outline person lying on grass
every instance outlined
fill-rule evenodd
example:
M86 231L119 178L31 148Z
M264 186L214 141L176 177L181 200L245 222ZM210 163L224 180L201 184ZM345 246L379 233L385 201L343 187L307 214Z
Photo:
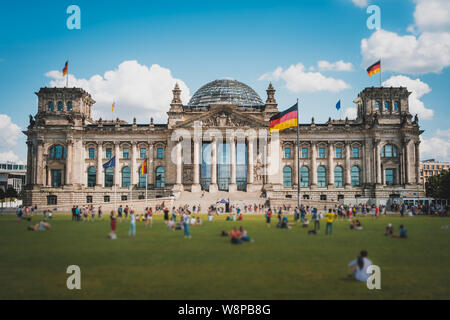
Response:
M239 231L237 227L234 227L234 228L230 235L231 243L234 244L242 244L242 233Z
M358 220L352 220L352 221L349 226L350 229L353 230L361 230L363 229L360 221Z
M392 225L393 224L389 223L386 228L386 230L385 235L388 236L392 236L394 234L394 230Z
M49 230L51 229L51 225L49 223L42 221L38 224L32 225L31 224L28 228L29 231L44 231Z
M347 266L351 268L353 275L353 276L357 281L366 282L370 275L367 272L368 267L372 265L372 262L367 258L368 254L366 250L362 250L359 256Z
M245 230L242 225L239 230L242 235L241 238L243 241L250 242L254 242L254 240L249 237L246 230Z
M303 222L302 227L304 228L308 228L309 226L309 220L305 217L303 220Z

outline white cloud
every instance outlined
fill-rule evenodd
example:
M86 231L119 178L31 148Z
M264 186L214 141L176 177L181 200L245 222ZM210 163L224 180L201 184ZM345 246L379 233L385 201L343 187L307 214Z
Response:
M387 70L410 74L438 73L450 65L450 33L446 32L425 32L418 36L412 35L401 36L393 32L382 30L377 30L367 39L361 40L361 50L364 65L367 66L381 58L382 62L382 70Z
M20 164L24 164L24 162L23 161L19 161L19 157L12 151L7 151L9 152L0 152L0 162L4 163L7 162L12 162Z
M304 92L312 92L325 91L338 92L342 90L350 88L350 85L343 80L327 77L318 72L306 72L305 67L301 62L296 65L292 65L288 68L284 70L281 66L277 68L272 72L261 75L258 80L270 80L277 81L281 79L285 81L285 85L288 90L295 93Z
M190 98L190 91L186 84L181 80L173 77L170 70L154 64L150 67L139 64L136 60L122 62L117 69L105 72L103 76L99 75L94 75L89 79L77 79L74 75L69 74L69 86L81 87L90 93L96 102L93 109L93 116L96 120L99 116L105 119L112 119L111 106L115 100L116 106L114 113L114 118L118 117L124 120L131 121L134 116L138 119L137 122L146 123L153 117L157 123L165 122L167 118L166 112L169 110L173 95L172 91L176 83L178 83L182 92L181 96L183 103L187 103ZM66 81L60 71L50 71L45 75L52 79L49 86L64 87Z
M450 29L450 0L415 0L416 4L417 3L414 14L415 26L421 30L437 30Z
M21 135L21 128L16 124L12 122L10 117L8 115L4 114L0 114L0 133L1 131L0 140L0 148L10 147L14 147L17 143L17 141Z
M341 60L338 61L333 63L323 60L322 60L318 62L318 68L320 71L324 71L328 70L333 71L352 71L353 67L352 63L348 62L348 63Z
M422 96L432 91L428 84L423 82L419 79L412 79L406 76L398 75L400 76L393 76L387 80L383 82L383 86L388 87L392 86L395 87L405 87L412 92L409 98L409 110L412 115L418 114L419 118L425 120L433 118L434 110L426 108L424 104L420 99Z
M353 4L361 8L367 7L369 3L369 0L350 0L354 3Z
M344 117L351 119L356 119L357 115L357 108L355 107L350 107L346 109L344 113Z
M433 137L429 139L425 139L421 138L422 141L420 145L421 159L429 159L433 158L437 160L444 161L449 161L450 157L450 129L446 130L440 130L438 129Z

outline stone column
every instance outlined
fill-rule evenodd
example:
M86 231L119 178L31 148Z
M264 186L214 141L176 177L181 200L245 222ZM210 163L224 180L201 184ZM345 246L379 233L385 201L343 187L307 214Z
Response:
M179 139L181 140L177 142L176 147L176 185L175 185L173 190L178 192L183 190L183 165L182 144L182 139Z
M415 161L416 171L416 183L419 185L421 181L420 176L420 140L415 142L415 157L416 163Z
M120 187L120 178L119 180L120 174L120 144L119 142L115 142L115 154L116 160L115 158L114 177L114 185L117 185L115 186Z
M252 137L247 137L248 150L247 163L248 161L247 167L248 171L247 176L247 184L249 185L253 185L254 183L254 138Z
M42 186L44 182L43 181L43 177L45 174L45 167L43 163L43 145L44 147L43 141L39 140L38 140L36 145L37 151L36 168L35 166L36 176L36 184L40 186Z
M409 156L410 152L409 151L409 147L410 139L405 139L405 159L405 180L406 184L411 184L410 175L410 165Z
M201 192L200 177L200 165L201 165L200 161L201 157L200 156L201 138L199 137L194 137L194 153L193 174L193 184L191 190L191 192Z
M317 186L317 164L316 160L317 156L317 149L316 142L312 142L311 145L311 179L311 186Z
M209 190L210 194L218 191L217 178L217 140L214 136L211 142L211 181Z
M295 146L294 151L295 149L295 154L294 159L295 163L294 164L294 176L293 180L294 182L294 186L298 185L300 183L299 178L299 171L300 169L298 165L299 161L298 162L299 156L299 150L300 146L297 144L297 140L294 144Z
M31 186L33 183L32 176L33 178L33 171L32 158L33 158L32 154L32 150L33 146L31 141L27 141L27 167L26 184L27 186Z
M148 157L148 161L147 180L147 184L154 185L154 169L155 171L154 164L154 147L153 143L149 143Z
M229 192L233 192L237 191L236 176L236 139L237 138L233 137L230 140L230 167L231 171L230 178Z
M330 143L329 141L328 156L328 186L334 186L334 146L331 141Z
M100 187L104 187L103 170L102 164L103 154L103 149L102 142L98 142L97 151L97 170L96 185Z
M366 153L365 144L363 143L360 150L361 150L360 159L361 159L360 178L360 186L364 186L362 185L365 184L366 180L366 171L368 166L367 164Z
M137 146L136 142L133 141L132 143L131 158L131 184L132 188L133 186L138 184L138 176L137 157Z
M351 154L351 148L350 141L347 141L345 147L346 147L345 156L345 185L347 186L351 186L351 160L350 162Z
M65 178L65 185L72 185L72 169L73 161L72 157L73 145L73 141L68 139L67 144L66 163L65 169L66 167Z
M381 142L382 141L378 140L374 143L376 143L376 149L375 147L376 157L376 183L377 185L381 185L382 183L382 179L381 160Z

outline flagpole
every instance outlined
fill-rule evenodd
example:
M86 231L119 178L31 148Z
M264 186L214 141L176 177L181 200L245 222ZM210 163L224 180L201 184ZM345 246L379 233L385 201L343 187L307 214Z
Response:
M299 115L299 101L297 98L297 177L298 181L297 186L297 200L298 210L300 210L300 203L301 205L300 196L300 185L301 181L300 168L300 144Z
M146 173L146 196L145 194L146 200L146 206L148 209L148 173Z
M381 61L381 57L380 59L380 89L382 86L382 72Z

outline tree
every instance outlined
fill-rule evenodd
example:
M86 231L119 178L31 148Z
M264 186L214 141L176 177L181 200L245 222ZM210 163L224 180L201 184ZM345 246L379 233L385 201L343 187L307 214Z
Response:
M3 202L6 196L4 190L0 188L0 201Z
M426 192L427 196L437 199L443 199L450 200L450 171L444 170L439 175L433 176L429 178L426 184Z
M13 198L17 198L17 192L14 188L10 187L9 187L6 192L6 197L10 199L11 202Z

